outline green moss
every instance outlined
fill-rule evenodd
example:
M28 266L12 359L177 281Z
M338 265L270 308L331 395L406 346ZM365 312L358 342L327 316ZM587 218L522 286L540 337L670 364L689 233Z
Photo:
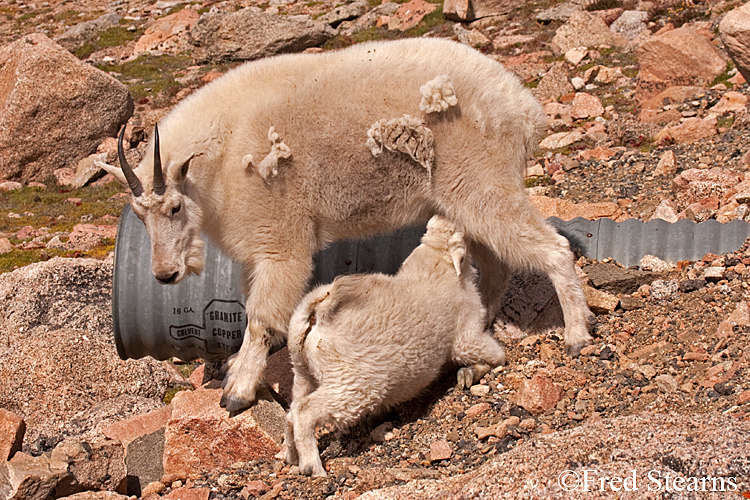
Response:
M101 65L98 69L118 73L120 80L128 86L131 93L136 101L144 97L152 97L159 93L164 92L170 89L179 88L179 84L174 80L174 74L192 64L192 58L186 55L165 55L159 56L143 55L135 60L116 65Z
M426 15L417 26L406 31L405 34L409 37L419 37L431 31L438 26L443 25L449 22L443 15L442 9L442 5L438 5L436 10Z
M722 116L717 119L717 128L723 128L721 127L728 129L733 125L734 121L734 117L732 116Z
M40 13L35 11L33 12L29 12L16 17L16 19L19 24L27 21L34 18L35 17Z
M723 84L731 88L734 85L728 80L734 76L729 74L735 67L733 61L728 61L724 72L713 80L709 87L715 86L713 85Z
M121 21L121 25L108 28L99 34L99 38L93 42L87 42L73 53L80 59L84 59L88 57L93 53L108 47L124 46L127 42L140 38L145 30L143 28L133 31L129 31L126 24Z
M199 363L192 362L187 363L174 363L177 369L185 378L189 378L190 376L197 367Z
M168 388L163 398L164 404L170 404L172 400L177 393L188 389L180 386L174 386Z
M125 26L116 26L107 29L101 33L98 41L98 45L103 48L125 45L129 41L135 40L141 36L137 31L129 31Z
M524 184L526 188L530 188L540 186L545 186L549 184L550 177L546 176L538 176L536 177L531 177L525 178Z

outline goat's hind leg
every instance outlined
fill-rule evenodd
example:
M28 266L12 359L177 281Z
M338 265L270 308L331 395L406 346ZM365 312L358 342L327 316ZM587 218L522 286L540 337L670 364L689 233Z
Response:
M494 322L495 318L503 300L511 274L509 267L505 263L501 261L493 251L485 245L477 241L469 240L469 249L472 257L479 268L480 272L480 276L478 287L486 312L485 322L487 326L491 326Z
M320 387L309 395L293 401L290 415L293 426L294 440L299 457L299 469L301 474L319 477L327 476L321 460L315 435L316 426L331 422L340 428L354 424L366 407L369 400L362 397L362 393L355 390L338 387Z
M315 387L312 377L304 363L296 356L292 356L295 361L294 374L294 381L292 393L292 401L300 401L314 391ZM291 411L287 415L286 422L284 443L285 447L285 462L291 465L295 465L299 464L299 455L296 447L294 433L294 422Z
M499 206L494 210L486 210L480 213L468 206L460 208L458 217L470 238L479 240L493 250L501 260L514 269L524 269L535 270L546 273L554 286L562 308L565 324L564 336L567 354L577 356L582 348L593 341L589 331L595 322L595 317L589 310L580 281L575 272L573 256L566 238L558 234L528 202L517 200L513 204L510 199L507 203L513 210Z

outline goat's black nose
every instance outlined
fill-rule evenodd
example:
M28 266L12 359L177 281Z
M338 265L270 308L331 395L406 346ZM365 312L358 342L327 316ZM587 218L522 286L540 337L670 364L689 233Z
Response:
M171 284L175 283L179 273L177 272L176 272L171 275L165 278L166 277L156 277L156 278L160 283L165 284Z

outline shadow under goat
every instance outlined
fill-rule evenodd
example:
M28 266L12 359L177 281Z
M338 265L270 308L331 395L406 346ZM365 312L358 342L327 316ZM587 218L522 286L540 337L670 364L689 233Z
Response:
M459 386L468 388L492 367L506 363L504 349L485 329L485 312L476 284L476 274L471 264L464 236L452 223L436 215L429 222L421 243L404 262L396 275L366 274L339 277L331 284L318 287L308 294L296 309L290 323L288 345L294 368L293 399L287 421L285 439L287 463L299 465L300 473L326 476L318 450L315 430L317 426L329 423L341 428L352 425L363 415L378 409L392 407L416 396L437 378L445 364L452 362L463 367L458 372Z

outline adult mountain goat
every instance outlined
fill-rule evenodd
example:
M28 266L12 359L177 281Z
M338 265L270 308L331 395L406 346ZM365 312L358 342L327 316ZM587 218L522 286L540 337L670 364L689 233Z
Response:
M152 272L161 283L177 283L189 273L200 273L203 263L201 229L228 255L244 265L248 324L241 350L229 359L223 402L230 411L252 404L270 346L283 340L294 308L304 295L312 269L313 254L334 240L368 235L423 221L438 213L455 223L469 238L471 252L481 271L479 288L492 321L512 270L522 268L546 272L556 290L564 313L566 349L573 355L592 340L588 331L591 318L567 243L531 205L524 189L525 163L546 123L539 102L499 63L462 44L436 39L413 39L362 44L340 51L279 56L244 64L184 99L160 124L150 141L145 158L133 173L120 154L121 169L106 168L131 187L133 211L143 220L152 242Z

